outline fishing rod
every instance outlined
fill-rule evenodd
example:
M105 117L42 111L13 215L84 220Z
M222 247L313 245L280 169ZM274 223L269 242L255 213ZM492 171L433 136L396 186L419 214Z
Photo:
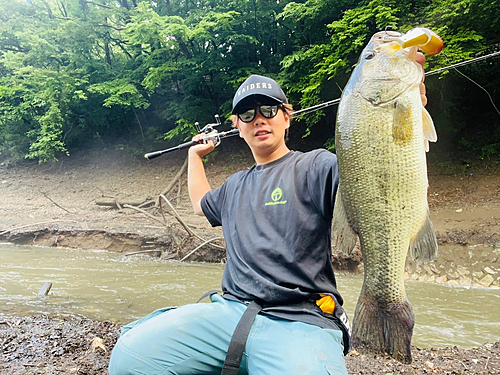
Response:
M455 69L458 67L467 65L493 57L500 55L500 51L498 51L493 53L461 62L449 65L445 67L441 68L425 73L425 76L429 76L434 75L446 70ZM341 99L340 98L329 101L316 105L307 108L292 112L291 115L293 116L297 116L309 113L331 106L339 103ZM477 82L476 84L482 88ZM493 104L495 108L497 107Z
M297 116L303 114L304 114L325 108L339 103L341 99L339 98L316 105L307 108L292 112L290 116Z
M239 134L239 129L234 129L227 131L220 132L214 128L222 124L220 120L219 115L215 115L216 123L206 125L200 130L198 121L195 125L199 133L204 133L202 140L198 142L189 141L170 148L145 154L144 157L149 160L156 158L166 153L191 147L196 144L202 143L208 140L213 140L216 148L221 143L221 139ZM498 51L493 53L454 64L425 73L425 76L431 76L446 70L455 69L458 67L465 66L480 61L500 55L500 51ZM316 111L339 103L341 99L338 98L333 100L322 103L303 109L292 112L290 116L298 116ZM495 105L491 97L487 91L474 81L465 76L481 88L486 91L493 105L500 115L500 112ZM461 75L461 72L457 70Z
M198 121L194 124L198 131L198 133L203 133L203 136L201 140L197 142L192 141L186 142L170 148L149 153L145 153L144 157L149 160L153 159L162 155L173 151L185 149L197 144L203 143L208 140L212 140L216 148L221 143L221 139L239 134L239 130L235 129L219 132L215 127L222 125L219 115L215 115L216 123L208 124L200 129Z

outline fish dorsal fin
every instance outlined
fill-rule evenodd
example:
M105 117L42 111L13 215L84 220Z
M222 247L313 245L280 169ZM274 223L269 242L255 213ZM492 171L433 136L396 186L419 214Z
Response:
M425 149L427 151L429 151L429 142L436 142L437 140L437 135L433 121L430 115L426 109L422 108L423 130Z
M333 223L332 236L333 244L346 255L349 255L355 247L357 240L357 235L351 226L348 221L347 214L343 202L341 194L340 186L337 192L336 197L333 214Z

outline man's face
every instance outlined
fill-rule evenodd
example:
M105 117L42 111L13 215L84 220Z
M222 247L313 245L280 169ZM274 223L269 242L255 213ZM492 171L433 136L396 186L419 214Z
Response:
M288 129L290 120L289 115L283 111L282 107L278 102L270 100L253 100L253 99L241 105L238 118L237 125L240 132L240 137L244 138L251 149L255 156L265 155L269 155L282 147L286 147L284 138L286 129ZM252 110L256 114L252 120ZM271 106L277 106L276 111Z

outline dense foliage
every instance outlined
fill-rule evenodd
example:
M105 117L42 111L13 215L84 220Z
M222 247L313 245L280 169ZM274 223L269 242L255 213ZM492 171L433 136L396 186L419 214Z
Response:
M41 162L55 160L58 156L97 143L131 144L139 142L146 151L157 140L182 141L195 131L194 122L213 122L213 115L228 116L232 97L236 87L251 73L271 75L282 83L296 107L305 107L338 98L361 49L374 32L389 27L405 31L417 25L429 27L442 36L446 44L444 53L428 59L427 71L499 50L500 8L493 0L439 0L387 1L321 0L293 1L221 0L153 0L141 2L134 0L0 0L0 160L36 159ZM444 134L450 149L469 149L482 158L500 153L500 117L484 91L462 75L452 71L428 79L429 109L434 118L440 135ZM499 103L500 67L497 59L462 67L461 71L488 90L494 103ZM314 130L333 127L335 109L330 109L305 116L294 125L295 134L310 135L325 145L334 133Z

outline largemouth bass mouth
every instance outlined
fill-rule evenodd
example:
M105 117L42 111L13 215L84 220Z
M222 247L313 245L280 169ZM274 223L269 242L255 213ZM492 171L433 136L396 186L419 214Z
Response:
M364 281L354 314L352 341L354 346L363 347L376 352L384 352L404 363L411 363L411 340L414 324L414 313L406 295L404 283L404 268L408 249L413 257L421 263L431 261L437 254L437 240L429 214L427 195L428 185L425 154L428 149L428 142L438 139L430 116L422 105L419 88L423 74L422 66L415 62L418 46L407 47L401 42L403 35L395 32L377 32L364 49L341 98L336 123L335 143L339 166L339 188L336 199L333 222L334 244L348 255L355 246L358 236L364 262Z

